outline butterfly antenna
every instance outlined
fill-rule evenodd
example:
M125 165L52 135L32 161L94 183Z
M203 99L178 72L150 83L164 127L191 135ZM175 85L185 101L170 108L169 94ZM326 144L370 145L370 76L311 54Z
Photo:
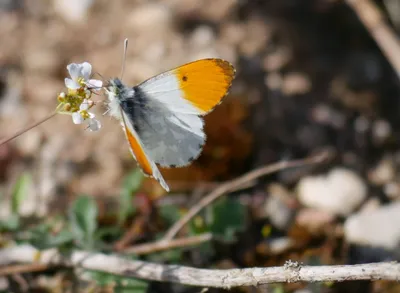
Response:
M127 37L124 41L124 49L123 53L122 66L120 77L121 81L122 80L125 68L126 54L128 45L128 41Z

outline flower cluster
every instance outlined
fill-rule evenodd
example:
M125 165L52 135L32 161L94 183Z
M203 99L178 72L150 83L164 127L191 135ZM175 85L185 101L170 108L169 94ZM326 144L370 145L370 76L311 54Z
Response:
M74 124L80 124L87 122L89 131L98 131L101 127L101 123L96 119L94 114L88 111L94 106L94 102L91 98L93 91L102 87L102 81L93 79L90 79L92 68L91 64L86 62L79 64L72 63L68 65L67 69L71 78L65 78L65 84L67 88L67 92L61 92L58 97L59 104L56 109L59 114L68 114L72 116L72 120Z

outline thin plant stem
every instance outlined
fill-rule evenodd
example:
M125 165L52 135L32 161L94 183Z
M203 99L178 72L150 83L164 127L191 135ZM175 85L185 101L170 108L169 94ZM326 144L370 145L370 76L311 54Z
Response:
M140 244L123 249L122 252L126 254L144 255L161 251L170 250L176 248L182 248L201 244L202 243L210 241L213 239L213 235L210 233L206 233L198 235L183 238L173 239L169 241L160 241L149 243Z
M0 141L0 146L14 139L28 131L45 122L55 116L58 112L56 111L54 112L53 112L49 115L45 117L40 120L35 122L29 126L24 128L5 138L1 140Z
M400 78L400 41L394 30L387 22L384 15L373 1L367 0L346 0L347 4L352 8L381 49L383 53Z

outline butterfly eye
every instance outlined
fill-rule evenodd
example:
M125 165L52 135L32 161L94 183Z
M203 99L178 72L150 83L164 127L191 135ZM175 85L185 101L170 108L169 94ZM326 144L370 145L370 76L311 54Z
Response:
M113 95L117 95L119 92L118 88L115 86L111 84L107 86L106 89L107 92Z

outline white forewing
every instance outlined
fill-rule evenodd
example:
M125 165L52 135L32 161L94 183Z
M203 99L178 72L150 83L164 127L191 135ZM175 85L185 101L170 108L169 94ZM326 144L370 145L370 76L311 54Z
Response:
M167 108L171 111L176 113L191 114L198 115L203 114L194 106L182 96L182 91L178 80L174 73L166 72L149 79L138 86L146 95L155 100L163 104Z

